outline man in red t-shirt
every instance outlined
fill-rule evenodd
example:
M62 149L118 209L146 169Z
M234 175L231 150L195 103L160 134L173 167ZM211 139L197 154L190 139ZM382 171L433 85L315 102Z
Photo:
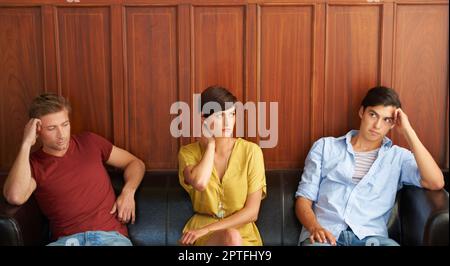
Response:
M34 99L29 112L30 120L25 127L23 140L20 151L6 179L3 192L7 201L11 204L20 205L26 202L33 192L40 207L49 220L53 242L48 245L132 245L129 239L126 224L135 222L135 204L134 195L143 177L145 170L145 164L132 154L113 145L107 140L95 134L87 132L77 135L71 136L69 116L71 109L69 103L61 96L53 94L43 94ZM120 195L116 198L109 177L105 168L104 163L124 170L125 183ZM35 143L38 137L42 143L42 148L30 154L31 148Z

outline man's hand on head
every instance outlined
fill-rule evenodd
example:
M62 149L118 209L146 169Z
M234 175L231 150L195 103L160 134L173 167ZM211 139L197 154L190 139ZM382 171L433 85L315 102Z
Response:
M36 118L31 118L25 126L24 131L23 140L23 144L27 145L32 146L36 143L36 140L41 129L41 120Z
M400 133L403 134L403 135L408 133L408 131L412 130L412 127L409 121L409 119L407 115L403 111L401 108L399 108L395 110L394 117L394 122L395 126Z

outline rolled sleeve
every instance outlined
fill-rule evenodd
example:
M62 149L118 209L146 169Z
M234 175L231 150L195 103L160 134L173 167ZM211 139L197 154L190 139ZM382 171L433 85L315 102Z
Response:
M263 155L261 148L255 144L252 154L252 157L249 164L248 173L248 194L250 194L261 189L262 191L261 199L264 199L266 196L266 184L265 169Z
M179 182L182 187L190 194L194 188L190 185L185 183L184 173L184 169L188 166L192 166L197 164L194 153L184 146L182 146L178 154L179 168L178 175L179 173Z
M303 173L296 192L294 197L303 197L315 202L317 200L321 176L323 150L324 150L325 139L323 138L315 142L312 147L305 161L305 165Z
M418 187L422 187L421 182L421 176L414 156L413 153L408 150L404 149L402 159L401 170L399 186L399 190L404 185L413 185Z

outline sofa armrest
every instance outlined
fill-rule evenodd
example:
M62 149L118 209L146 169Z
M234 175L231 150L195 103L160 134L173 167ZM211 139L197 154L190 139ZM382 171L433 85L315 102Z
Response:
M449 223L449 200L448 193L444 189L437 191L433 191L411 186L405 186L401 192L399 207L403 245L411 246L430 245L448 245L449 241L448 229Z
M48 228L47 223L38 206L33 196L24 204L20 206L9 205L4 198L0 197L0 245L16 246L27 245L42 245L46 244L48 237Z

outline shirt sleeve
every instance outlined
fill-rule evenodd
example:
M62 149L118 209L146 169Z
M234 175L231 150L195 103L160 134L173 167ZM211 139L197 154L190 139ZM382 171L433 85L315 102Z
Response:
M31 177L37 181L38 175L36 174L37 170L37 164L36 166L35 161L33 157L31 156L30 155L29 161L31 173Z
M319 187L321 179L322 159L325 140L323 137L314 143L306 158L304 170L296 192L294 197L303 197L308 199L314 202L317 201Z
M405 185L411 185L419 187L422 187L421 182L421 176L414 156L412 152L408 150L404 149L402 159L400 178L398 189L400 189Z
M108 160L112 151L113 145L110 141L96 134L92 133L86 133L90 140L90 141L94 142L95 147L97 147L100 151L103 163L104 162L108 161Z
M188 166L192 166L197 164L197 162L195 159L194 153L190 150L184 146L182 146L178 154L179 166L179 182L182 187L190 194L194 188L190 185L185 183L184 174L184 169Z
M261 148L254 143L254 148L249 162L248 173L248 194L258 191L260 189L262 189L262 195L261 199L265 198L267 193L266 188L266 184L265 169L263 155Z

